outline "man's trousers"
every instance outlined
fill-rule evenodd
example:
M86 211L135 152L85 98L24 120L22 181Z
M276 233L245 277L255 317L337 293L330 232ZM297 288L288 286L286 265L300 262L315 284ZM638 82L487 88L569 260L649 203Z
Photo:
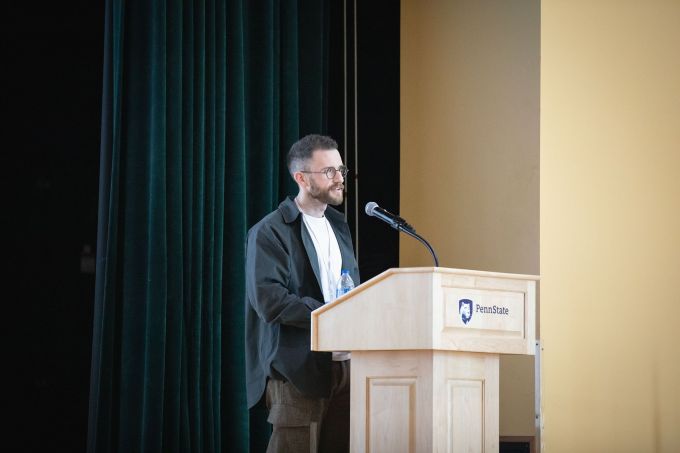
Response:
M267 384L266 393L266 401L269 412L268 422L273 425L273 430L266 453L331 453L338 452L347 453L349 449L350 382L350 360L332 362L332 385L330 398L316 399L305 397L288 382L270 379Z

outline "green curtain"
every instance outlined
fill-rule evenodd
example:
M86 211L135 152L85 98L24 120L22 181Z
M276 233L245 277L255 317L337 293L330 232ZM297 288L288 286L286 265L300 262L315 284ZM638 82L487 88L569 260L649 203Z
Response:
M285 169L284 155L291 143L304 134L326 130L328 32L328 1L311 0L169 1L131 2L108 0L106 6L99 217L88 444L88 452L203 452L260 450L267 440L269 428L255 412L250 418L245 401L244 364L244 242L247 228L276 206L283 196L295 190Z

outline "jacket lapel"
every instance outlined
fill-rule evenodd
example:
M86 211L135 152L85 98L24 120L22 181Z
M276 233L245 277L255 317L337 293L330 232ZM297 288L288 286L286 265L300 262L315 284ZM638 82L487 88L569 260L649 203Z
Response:
M351 241L348 235L344 234L342 230L340 225L335 225L331 224L335 233L336 238L337 238L341 254L342 260L342 269L346 269L351 272L355 266L353 265L354 259Z
M317 253L310 235L301 217L300 221L301 235L303 243L311 265L315 275L321 294L323 294L322 286L320 276L320 272Z
M339 245L342 261L342 265L341 269L345 269L349 271L353 281L357 286L359 283L359 277L355 272L355 260L349 227L342 216L338 212L338 216L331 214L327 216L330 224L333 229ZM333 209L329 207L326 211Z
M304 223L302 216L295 203L293 197L289 196L280 203L279 208L285 222L289 224L294 222L299 219L299 225L302 241L310 263L317 281L319 289L319 294L323 294L317 254L310 235Z

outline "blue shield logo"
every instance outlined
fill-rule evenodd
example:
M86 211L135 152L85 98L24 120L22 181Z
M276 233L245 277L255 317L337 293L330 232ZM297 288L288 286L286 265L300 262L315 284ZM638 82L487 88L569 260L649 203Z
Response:
M465 325L471 320L473 313L473 301L469 299L460 299L459 302L459 312L462 320Z

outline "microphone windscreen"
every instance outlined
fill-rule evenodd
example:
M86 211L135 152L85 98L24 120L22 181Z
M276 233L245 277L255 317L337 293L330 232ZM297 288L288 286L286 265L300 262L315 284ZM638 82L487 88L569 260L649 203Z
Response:
M365 206L365 211L367 215L372 216L373 216L373 211L378 205L377 203L370 201L372 202L368 202Z

